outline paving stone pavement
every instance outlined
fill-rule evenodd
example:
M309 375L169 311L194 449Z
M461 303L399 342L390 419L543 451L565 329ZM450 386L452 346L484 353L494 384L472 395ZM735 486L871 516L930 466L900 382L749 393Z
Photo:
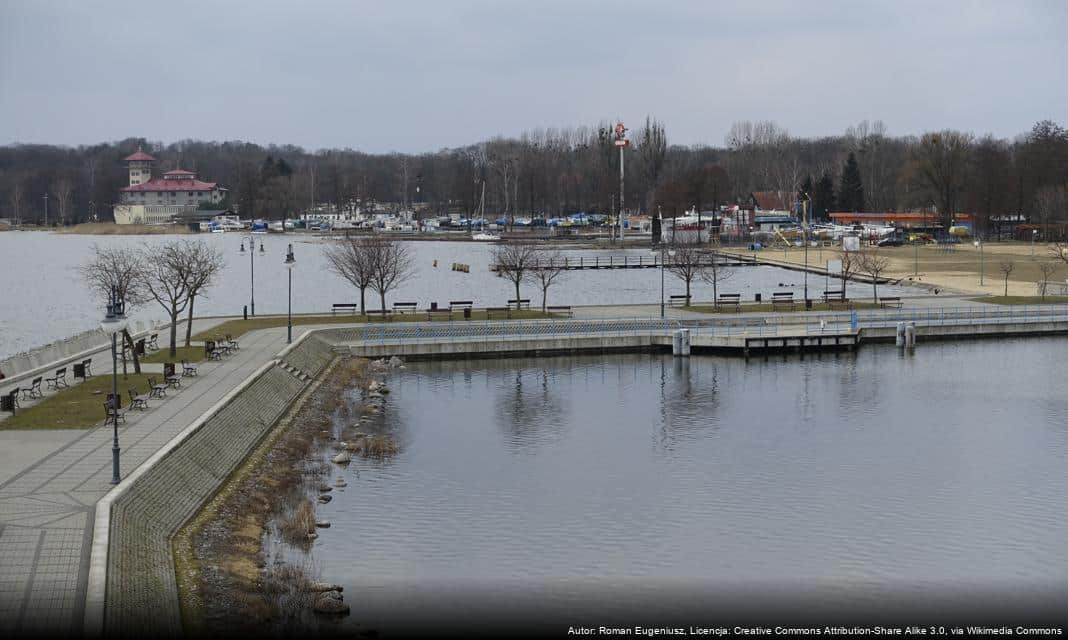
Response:
M112 428L100 426L89 430L0 484L0 635L50 633L81 635L95 504L111 488ZM263 364L271 360L285 345L285 327L252 332L241 338L241 349L221 362L204 362L199 365L199 376L184 379L181 390L169 391L165 399L151 401L149 411L128 413L128 422L119 426L122 475L128 474Z

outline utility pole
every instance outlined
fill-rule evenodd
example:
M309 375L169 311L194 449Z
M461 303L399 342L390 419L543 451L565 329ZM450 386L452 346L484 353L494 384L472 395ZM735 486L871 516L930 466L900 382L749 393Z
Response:
M43 195L44 203L44 226L47 227L48 225L48 196L47 192Z
M623 239L624 191L624 148L629 145L629 141L625 136L627 129L622 122L618 122L615 127L615 133L616 137L615 144L619 149L620 185L618 216L617 222L619 230L619 240L622 245Z

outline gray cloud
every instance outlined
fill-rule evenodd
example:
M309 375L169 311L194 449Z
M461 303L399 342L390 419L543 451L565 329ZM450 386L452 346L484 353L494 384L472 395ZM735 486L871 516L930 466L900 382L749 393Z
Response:
M649 112L665 121L672 142L721 144L731 121L772 118L798 136L834 135L861 119L883 119L892 135L949 127L1012 137L1043 117L1066 121L1067 2L781 2L711 1L647 3L534 1L528 2L187 1L182 3L0 0L0 142L90 143L136 135L167 141L187 138L230 139L297 144L308 148L351 147L374 152L434 150L539 127L594 123L605 117L636 121Z

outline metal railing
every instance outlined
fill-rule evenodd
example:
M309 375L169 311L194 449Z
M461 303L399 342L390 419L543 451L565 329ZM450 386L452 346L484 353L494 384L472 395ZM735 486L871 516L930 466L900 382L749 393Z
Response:
M855 315L857 329L892 327L898 322L914 322L918 326L1000 324L1050 322L1068 322L1068 305L1018 305L1001 307L947 307L924 309L839 312L796 315L772 314L727 318L668 319L636 317L609 319L530 320L512 321L467 321L384 323L335 330L343 341L376 344L410 342L440 342L506 340L558 337L663 336L678 328L689 328L694 336L769 336L843 333L852 329Z

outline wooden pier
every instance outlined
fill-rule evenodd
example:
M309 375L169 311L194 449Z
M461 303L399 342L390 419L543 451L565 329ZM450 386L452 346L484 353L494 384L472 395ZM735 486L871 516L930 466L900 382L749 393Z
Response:
M662 267L659 255L644 256L610 255L589 257L567 258L541 263L536 263L526 268L532 270L550 269L573 270L604 269L654 269ZM721 256L716 262L721 266L727 267L744 266L756 266L758 262L749 258L730 256L725 259ZM707 266L712 264L714 258L710 257L701 261L701 264ZM663 266L670 268L674 263L670 258ZM496 264L490 266L491 272L500 270Z

